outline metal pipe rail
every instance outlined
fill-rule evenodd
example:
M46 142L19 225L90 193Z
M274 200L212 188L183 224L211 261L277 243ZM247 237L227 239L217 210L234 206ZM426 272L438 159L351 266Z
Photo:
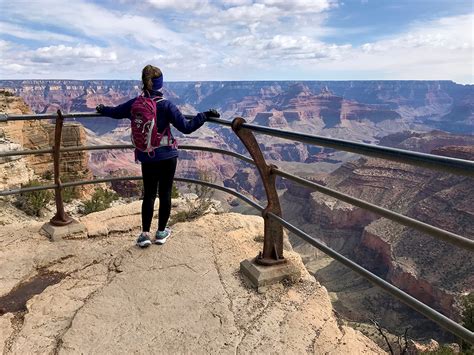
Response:
M447 171L458 175L474 177L474 161L441 156L410 151L396 148L386 147L326 137L295 132L288 132L283 130L244 123L242 127L258 133L262 133L272 136L291 140L313 145L317 145L369 156L428 168L441 171ZM58 116L54 114L22 115L7 115L3 114L1 121L5 122L23 120L46 119L54 119ZM105 117L100 114L95 112L80 112L76 113L63 114L63 118L88 118ZM208 121L231 127L233 121L217 118L209 118ZM189 115L185 115L186 118L192 118L195 116Z
M137 180L142 178L140 177L127 177L123 178L117 177L84 181L59 183L59 185L55 184L7 190L0 191L0 196L5 196L37 191L52 189L61 188L91 184L124 180ZM219 153L231 156L250 164L255 165L255 162L251 159L241 154L217 148L191 145L181 145L180 148L183 149L206 151ZM101 145L91 146L69 147L60 149L60 152L70 152L96 150L128 149L132 149L135 147L131 144L120 144L116 145ZM53 153L55 149L45 149L41 150L31 150L15 151L0 153L0 158L19 155L32 155L49 153ZM90 184L89 181L93 181Z
M289 223L282 218L272 213L268 213L269 216L277 221L287 229L335 260L340 262L347 267L354 271L407 305L411 308L437 323L443 328L456 335L469 343L474 344L474 333L470 331L454 321L428 306L374 274L364 268L358 264L354 262L330 248L298 228Z
M174 180L182 182L199 184L229 193L241 199L254 208L261 212L265 209L257 203L246 196L232 189L208 182L195 179L187 178L175 177ZM125 181L142 180L142 176L125 176L123 177L115 177L78 181L61 183L59 186L62 188L82 186L85 185L91 185L103 183L108 183L116 181ZM36 191L56 189L59 185L53 184L41 186L28 188L0 191L0 196L4 196L16 194Z
M279 169L273 169L273 173L280 176L296 182L300 184L313 189L319 192L364 209L375 213L391 220L426 233L439 239L444 240L458 246L468 250L474 251L474 240L469 239L459 235L417 220L365 201L345 194L308 180L299 177Z
M67 147L61 148L60 151L61 153L68 152L87 151L98 150L113 150L134 149L135 147L131 144L118 144L114 145L99 145L89 146ZM209 147L192 145L180 145L179 147L182 149L205 151L219 153L230 156L235 157L246 162L255 166L255 162L251 159L241 154L213 147ZM55 151L50 148L49 149L27 150L17 150L6 152L0 152L0 158L21 155L36 155L52 153Z
M2 113L4 114L0 114L0 122L17 121L33 120L37 120L56 119L57 117L57 113L34 114L18 115L14 115L8 114ZM93 111L91 112L78 112L74 113L62 114L63 118L87 118L108 117L94 111ZM191 119L195 116L185 114L184 116L189 119Z
M55 151L51 148L46 148L48 149L27 150L16 150L4 152L0 152L0 158L5 157L15 156L22 155L33 155L50 154L54 152Z
M175 177L174 180L182 182L199 184L205 186L229 193L241 199L254 208L261 212L264 208L246 196L232 189L228 188L212 183L195 179L187 178ZM111 182L115 181L134 180L142 180L142 176L126 176L124 177L119 177L105 178L85 181L69 182L61 184L63 188L64 187L72 187L84 185L103 183Z
M358 154L394 161L441 171L445 171L459 175L465 176L474 177L474 161L441 156L430 154L416 152L395 148L379 146L368 144L326 137L295 132L290 132L278 129L260 126L252 124L245 123L241 126L254 132L261 133L272 136L313 145L323 146ZM210 118L209 121L219 123L227 126L231 126L231 122L223 119Z

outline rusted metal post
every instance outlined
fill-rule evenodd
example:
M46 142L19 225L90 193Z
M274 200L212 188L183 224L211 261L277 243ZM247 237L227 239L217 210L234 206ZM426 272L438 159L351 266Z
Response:
M61 110L58 109L55 127L55 137L53 150L54 168L54 182L56 186L55 191L56 214L50 221L51 224L57 226L64 226L69 224L73 222L73 219L66 214L64 210L64 206L62 196L62 190L60 176L60 151L62 131L64 120Z
M267 205L262 214L264 221L264 243L263 252L260 252L255 261L261 265L272 265L284 263L285 261L283 254L283 229L281 225L273 219L268 217L268 212L271 212L281 217L281 208L275 184L276 176L272 171L278 167L272 165L268 165L252 132L248 129L241 127L247 121L240 117L236 117L232 122L232 128L234 132L244 144L254 161L262 179L267 197Z

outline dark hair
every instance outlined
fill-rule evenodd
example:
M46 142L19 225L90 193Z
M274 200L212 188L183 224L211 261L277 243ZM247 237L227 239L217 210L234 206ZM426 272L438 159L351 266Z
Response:
M151 91L153 86L152 79L162 76L162 74L161 70L157 67L151 65L147 65L142 69L142 74L143 90Z

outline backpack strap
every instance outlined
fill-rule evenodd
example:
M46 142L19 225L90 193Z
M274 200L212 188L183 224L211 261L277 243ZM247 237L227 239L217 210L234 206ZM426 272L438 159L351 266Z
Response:
M177 148L177 141L173 136L172 138L170 125L169 122L167 126L161 134L160 133L156 133L158 134L159 141L158 139L160 145L158 146L161 146L161 140L166 133L168 140L168 146L170 146L173 148ZM158 103L162 101L167 100L163 97L156 97L151 99L157 103ZM172 139L173 137L173 143L171 143Z
M158 97L150 98L157 103L162 101L167 100L163 97L162 97L156 96Z

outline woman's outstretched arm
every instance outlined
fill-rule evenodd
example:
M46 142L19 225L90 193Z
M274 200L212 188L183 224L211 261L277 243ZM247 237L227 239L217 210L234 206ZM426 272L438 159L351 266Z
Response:
M190 119L186 119L177 107L171 102L167 101L166 103L168 107L170 117L169 118L174 127L178 129L181 133L187 134L191 133L195 131L199 128L206 122L207 118L206 113L198 113L194 118Z
M135 98L124 103L114 107L110 106L98 105L96 108L97 112L101 113L102 115L116 119L130 118L131 116L131 107L133 103L135 100Z

